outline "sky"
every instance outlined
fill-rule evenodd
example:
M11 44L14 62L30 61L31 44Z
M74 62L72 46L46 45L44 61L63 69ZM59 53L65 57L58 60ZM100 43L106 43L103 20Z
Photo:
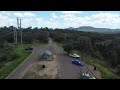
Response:
M12 26L17 27L17 17L22 20L22 27L24 28L29 27L31 26L32 28L37 27L42 28L40 27L57 28L65 28L74 27L74 28L82 26L91 26L99 28L111 28L113 29L120 28L120 11L0 11L0 27L5 26Z

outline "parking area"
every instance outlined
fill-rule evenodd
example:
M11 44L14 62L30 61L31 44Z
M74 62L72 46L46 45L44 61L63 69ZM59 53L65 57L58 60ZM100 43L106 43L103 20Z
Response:
M89 65L88 64L86 68L86 65L82 66L77 65L73 64L72 65L72 60L73 60L75 59L69 56L70 55L65 55L64 52L63 48L58 46L55 44L53 45L54 49L54 53L56 54L56 58L59 66L60 67L61 75L61 79L81 79L81 75L80 77L81 71L84 71L86 73L87 71L90 75L91 74L90 70L91 71L93 72L93 70L95 74L98 74L96 75L98 78L99 79L101 75L100 76L100 72L96 70L96 71L94 71L94 67L93 67Z

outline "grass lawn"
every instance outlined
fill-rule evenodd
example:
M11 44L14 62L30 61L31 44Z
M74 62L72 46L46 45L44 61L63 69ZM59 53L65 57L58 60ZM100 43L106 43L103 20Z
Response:
M17 44L14 49L17 54L18 52L19 56L19 57L14 60L13 60L10 62L6 63L6 65L0 69L0 79L5 79L15 68L19 65L30 55L32 51L25 51L24 49L27 47L31 46L35 46L46 45L46 43L33 43L31 44L24 44L20 45L22 44ZM15 44L10 44L13 45Z

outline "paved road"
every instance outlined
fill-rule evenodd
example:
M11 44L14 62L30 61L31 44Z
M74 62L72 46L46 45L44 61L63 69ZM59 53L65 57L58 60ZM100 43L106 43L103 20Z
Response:
M94 72L94 76L96 73L97 78L100 79L101 77L100 72L96 70L97 71L93 70L93 67L89 65L85 64L84 66L80 66L72 64L72 60L76 59L64 54L64 52L63 48L58 46L54 43L53 45L52 45L54 49L54 53L56 54L57 61L60 68L61 75L61 79L80 79L80 71L83 73L90 73L88 74L93 75ZM87 68L88 66L89 68L90 69ZM91 70L92 72L93 73L90 72Z
M51 44L51 40L50 40L48 45L45 46L35 47L32 54L30 55L32 56L30 56L20 65L9 75L5 78L8 79L18 79L22 78L29 69L31 65L39 60L40 53L43 53L47 48L47 50L51 50L52 48Z
M80 77L80 69L83 69L85 67L75 65L70 62L74 59L70 57L69 56L64 54L63 48L60 47L55 44L53 45L54 47L54 51L56 55L57 61L59 65L61 74L61 79L79 79Z
M21 64L18 68L14 70L15 71L11 73L6 79L14 79L12 78L17 79L22 78L28 70L32 64L38 61L39 59L39 57L40 53L41 53L47 49L48 50L54 53L56 56L57 61L60 68L61 78L62 79L79 79L80 77L80 75L79 74L81 69L84 70L86 70L86 67L78 66L71 63L71 61L74 59L68 56L69 55L64 55L63 47L62 49L61 47L56 45L56 43L53 43L51 39L49 41L49 44L45 46L42 46L34 48L34 52L33 53L30 57L26 59L24 63Z

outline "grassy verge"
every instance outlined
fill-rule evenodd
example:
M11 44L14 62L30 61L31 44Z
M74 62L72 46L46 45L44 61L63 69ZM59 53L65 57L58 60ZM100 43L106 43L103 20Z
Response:
M109 79L118 78L113 72L108 69L110 68L107 68L101 65L90 59L88 58L90 57L84 56L83 59L87 64L94 66L98 67L97 68L101 73L102 78L105 79ZM79 51L75 50L74 50L70 53L73 54L75 53L81 56L81 53Z
M47 45L47 43L38 43L34 42L32 43L31 44L31 45L36 47L39 46L43 45Z
M12 60L12 61L7 63L4 67L0 69L0 79L3 79L7 77L16 67L20 64L29 56L31 52L29 51L25 51L23 48L27 45L16 45L15 48L16 53L19 53L19 57L14 60Z
M48 43L34 43L30 44L21 44L23 45L19 44L14 47L15 52L19 54L19 57L15 59L10 62L8 62L5 66L0 69L0 79L5 79L12 71L26 59L31 53L31 51L25 51L24 49L27 47L34 46L38 46L45 45ZM10 44L13 45L15 44Z
M97 63L93 62L93 60L88 59L90 58L84 57L83 56L83 61L84 59L86 63L92 65L92 66L96 66L97 68L101 73L101 77L104 79L108 79L117 78L115 74L111 72L108 68L104 67L101 65Z
M95 59L94 61L88 57L87 56L83 56L83 60L88 64L94 66L98 67L97 68L101 73L101 78L106 79L115 79L119 77L113 73L110 69L102 65L95 62ZM81 56L82 55L79 51L75 50L73 50L69 53L71 54L75 54L75 53ZM64 54L68 54L65 50L64 53ZM62 45L58 43L59 46L63 46Z
M64 54L68 54L65 50L64 53Z
M63 44L58 42L55 42L58 46L63 47Z

